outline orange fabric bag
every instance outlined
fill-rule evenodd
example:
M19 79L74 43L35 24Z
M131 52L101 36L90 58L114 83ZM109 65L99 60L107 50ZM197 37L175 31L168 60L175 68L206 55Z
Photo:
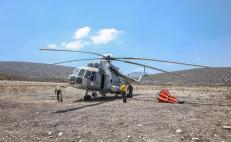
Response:
M158 102L165 103L177 103L177 101L176 97L170 95L169 91L166 89L164 89L160 91L158 98Z

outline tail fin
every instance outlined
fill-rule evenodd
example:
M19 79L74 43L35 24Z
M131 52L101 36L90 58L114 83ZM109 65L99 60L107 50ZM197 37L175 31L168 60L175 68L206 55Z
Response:
M140 75L139 79L136 81L139 82L139 84L142 79L143 75Z

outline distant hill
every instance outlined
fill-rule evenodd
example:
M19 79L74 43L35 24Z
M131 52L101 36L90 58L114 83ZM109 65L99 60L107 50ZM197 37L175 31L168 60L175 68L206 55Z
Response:
M140 84L151 85L160 85L164 84L171 85L231 85L231 67L224 67L222 68L206 68L194 69L179 71L168 73L163 73L151 75L143 76ZM55 65L51 65L47 66L47 64L36 63L24 62L14 62L2 61L0 64L0 80L12 80L35 81L47 81L66 82L69 74L75 69L72 67L63 66ZM138 79L144 72L133 72L128 76Z
M142 84L159 85L163 84L174 85L231 85L231 67L221 67L219 68L206 68L194 69L179 71L168 73L163 73L145 76L142 78L141 83Z
M63 82L67 81L68 75L72 72L74 68L73 67L69 67L56 65L52 65L46 66L46 64L37 63L23 62L17 62L5 61L1 61L0 64L0 80L14 80L33 81L59 81Z

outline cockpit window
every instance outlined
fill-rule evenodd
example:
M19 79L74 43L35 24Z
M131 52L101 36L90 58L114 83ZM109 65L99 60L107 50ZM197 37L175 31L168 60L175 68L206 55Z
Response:
M91 72L90 71L86 71L85 76L84 77L88 79L90 78L91 74Z
M81 69L78 74L79 77L83 77L85 72L85 70L83 69Z
M80 69L76 68L73 72L74 75L77 75Z
M93 71L90 79L92 81L96 81L96 73L94 72Z

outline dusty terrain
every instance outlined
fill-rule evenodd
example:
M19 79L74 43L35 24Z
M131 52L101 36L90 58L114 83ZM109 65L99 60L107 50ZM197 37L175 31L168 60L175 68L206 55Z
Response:
M134 98L128 100L128 103L124 104L121 99L112 95L104 99L100 98L96 98L89 102L82 101L84 92L67 87L64 93L64 103L57 103L54 93L54 88L58 83L23 82L7 81L0 81L0 141L79 141L83 142L88 141L96 142L113 141L161 141L165 142L194 141L209 141L226 142L231 141L231 130L221 128L224 126L231 126L231 87L227 86L221 86L217 87L213 86L208 87L204 86L149 86L135 86L134 94ZM185 101L185 104L166 104L155 102L155 94L162 88L168 88L172 94Z

